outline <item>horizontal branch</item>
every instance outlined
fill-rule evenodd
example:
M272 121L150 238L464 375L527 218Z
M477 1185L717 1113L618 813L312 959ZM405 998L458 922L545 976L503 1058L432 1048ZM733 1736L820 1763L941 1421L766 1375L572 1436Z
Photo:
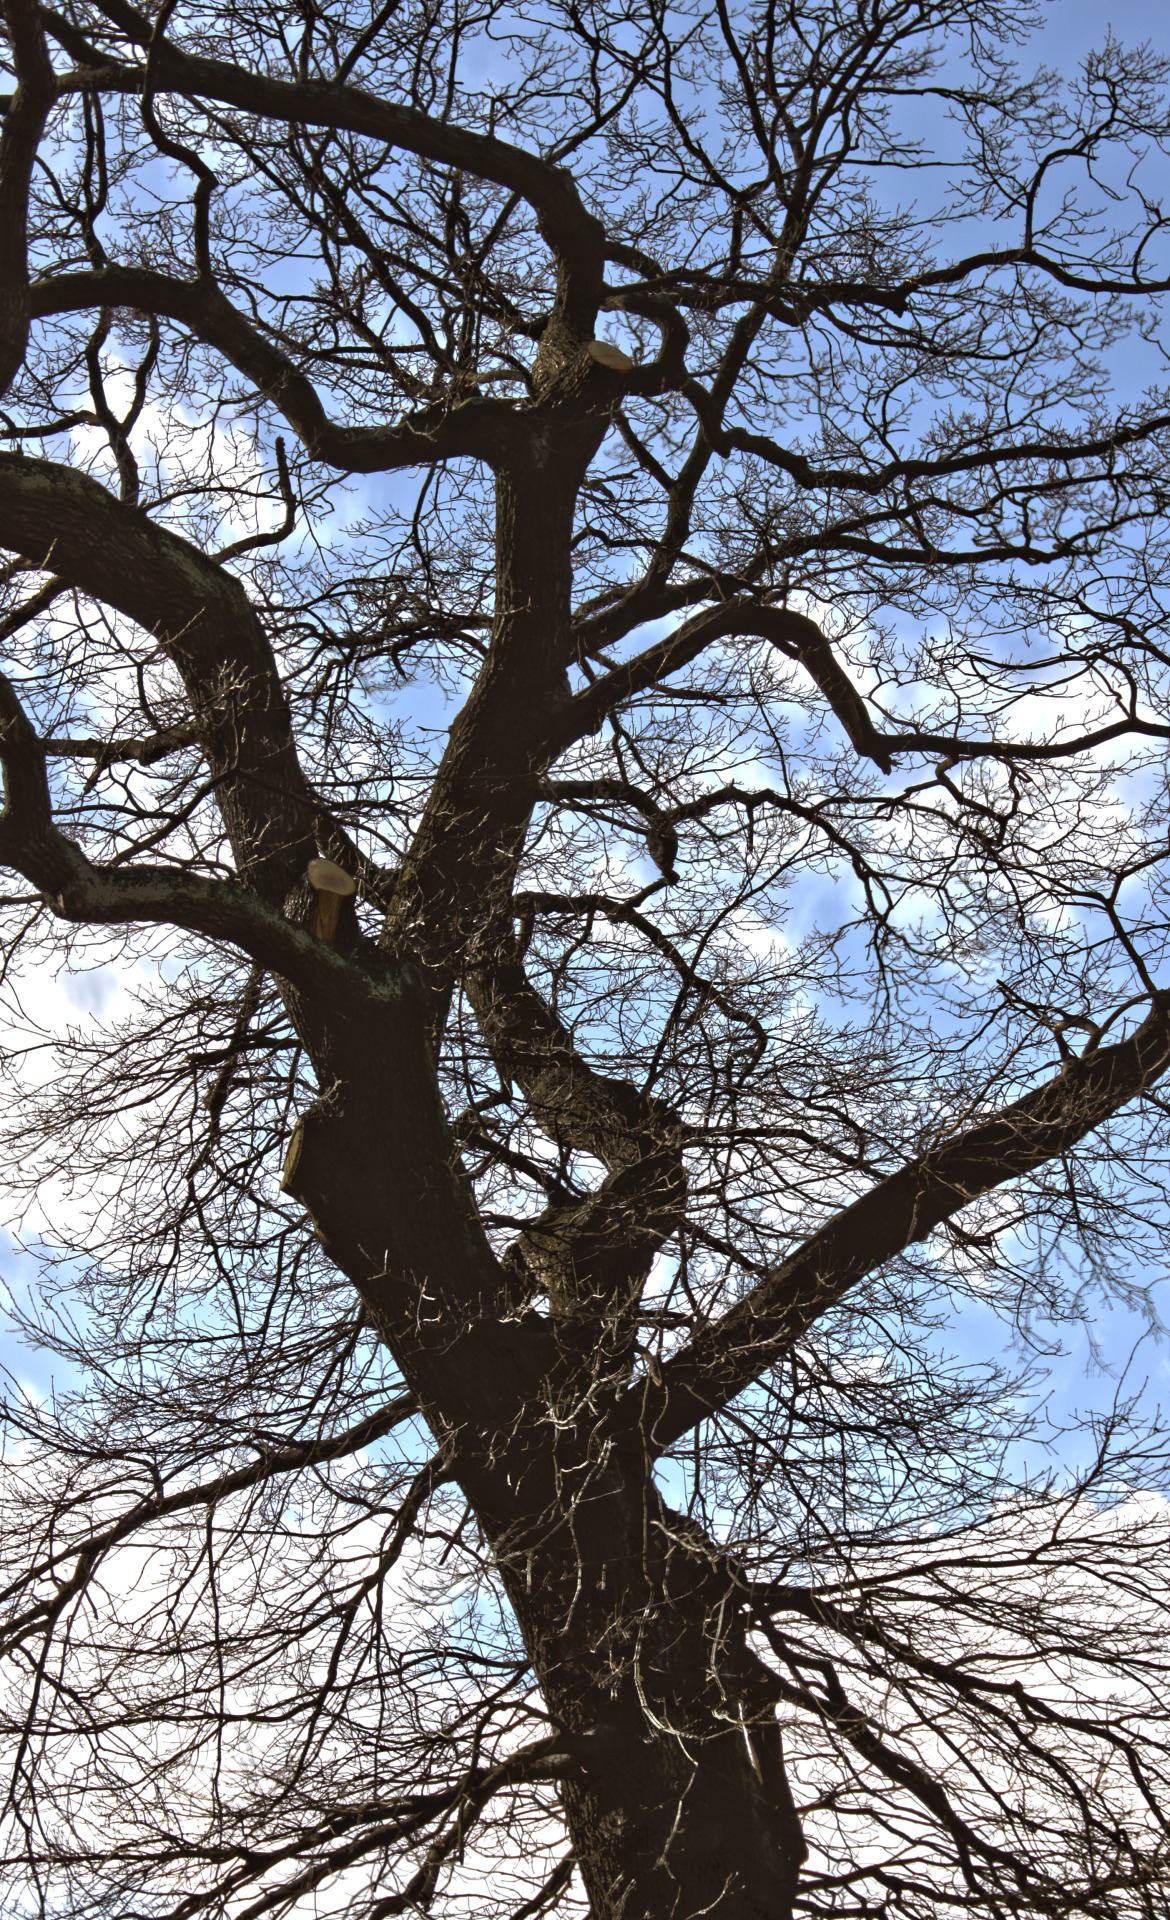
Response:
M680 388L695 410L712 449L723 457L732 452L747 454L783 472L801 489L877 496L911 481L945 479L1012 465L1037 462L1066 469L1084 461L1113 463L1121 449L1152 440L1170 428L1170 413L1157 413L1139 421L1115 423L1107 432L1074 440L1055 427L1044 439L1013 442L930 458L892 459L877 469L816 467L806 456L784 447L770 437L722 425L710 395L693 379Z
M1170 724L1155 722L1130 713L1126 718L1066 740L1017 742L988 740L963 740L955 737L912 730L879 735L881 745L892 755L911 753L939 754L953 762L986 758L1004 761L1052 760L1089 752L1116 739L1132 735L1170 741Z
M931 1233L973 1200L1023 1175L1070 1148L1151 1086L1170 1065L1170 992L1158 992L1145 1021L1127 1040L1083 1054L1053 1078L993 1116L923 1154L833 1217L744 1298L661 1367L658 1379L641 1382L627 1394L618 1418L641 1427L656 1451L664 1451L696 1424L728 1404L767 1369L860 1279Z
M95 738L77 738L62 736L49 736L41 742L45 755L51 758L95 760L104 768L124 761L150 767L171 754L190 748L198 743L198 736L192 728L163 729L154 735L138 739L132 738L103 740Z
M787 279L779 292L773 279L682 267L666 272L645 256L637 265L633 251L609 242L606 258L646 271L644 282L606 287L606 304L627 304L639 312L638 300L669 303L682 310L706 314L737 306L760 309L784 325L801 326L817 314L836 308L874 309L902 317L911 309L916 297L959 284L979 274L1031 268L1066 289L1097 295L1129 295L1144 298L1170 289L1170 280L1164 277L1151 280L1079 271L1034 246L982 250L899 281L883 284L854 280Z
M34 282L29 293L30 314L36 320L68 312L115 307L131 308L177 321L223 357L270 399L313 457L346 472L379 472L467 456L495 466L514 440L516 415L508 403L487 397L422 409L394 426L344 427L329 418L314 385L304 373L229 301L214 280L183 280L144 267L106 266L89 271L64 273Z

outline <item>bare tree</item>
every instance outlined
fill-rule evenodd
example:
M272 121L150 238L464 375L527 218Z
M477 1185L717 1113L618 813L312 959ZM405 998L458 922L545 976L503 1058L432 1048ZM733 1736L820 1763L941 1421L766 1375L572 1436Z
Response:
M44 1283L17 1316L61 1370L52 1400L9 1392L2 1595L8 1912L74 1917L590 1913L594 1918L1170 1914L1165 1445L1122 1394L1068 1469L1037 1478L1030 1330L1073 1321L1095 1287L1140 1293L1164 1259L1169 628L1164 586L1170 419L1157 317L1167 286L1165 60L1109 40L1071 76L1034 65L1033 14L1013 0L810 0L730 6L464 0L163 0L3 0L10 72L0 148L0 540L8 554L0 724L6 796L7 1185L29 1199ZM118 959L131 988L110 1017L38 1031L40 976ZM999 1313L1020 1357L981 1367L951 1359L950 1317L969 1298Z

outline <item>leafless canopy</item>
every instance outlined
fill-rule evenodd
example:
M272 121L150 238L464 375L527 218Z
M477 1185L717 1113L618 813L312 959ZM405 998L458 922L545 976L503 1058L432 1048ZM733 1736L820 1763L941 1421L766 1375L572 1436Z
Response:
M1163 59L1106 40L1083 61L1019 0L384 0L3 1L9 81L0 139L0 614L8 1185L43 1282L11 1307L57 1371L54 1396L8 1391L0 1620L5 1912L89 1920L589 1914L596 1920L1170 1916L1170 1700L1164 1444L1124 1400L1043 1471L1026 1350L1111 1287L1137 1295L1163 1261L1168 792L1167 398L1158 313L1170 280ZM54 1026L43 982L59 966L118 968L107 1010ZM950 1357L998 1313L1003 1364Z

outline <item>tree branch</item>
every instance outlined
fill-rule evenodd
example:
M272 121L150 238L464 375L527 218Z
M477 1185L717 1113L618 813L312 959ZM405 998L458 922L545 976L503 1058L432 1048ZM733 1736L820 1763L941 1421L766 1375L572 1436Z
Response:
M139 739L127 738L104 741L96 738L74 738L66 736L49 736L40 743L47 757L98 761L102 768L121 762L130 762L149 767L171 754L198 745L198 736L192 728L163 729L154 735Z
M21 367L27 347L30 312L29 299L27 221L30 182L40 140L55 93L55 83L34 0L5 0L4 10L12 59L19 82L0 129L0 395L6 392Z
M1170 992L1158 992L1145 1021L1128 1039L1081 1056L1055 1077L997 1114L927 1152L841 1211L744 1298L661 1367L660 1378L643 1382L628 1392L618 1419L641 1427L654 1449L662 1452L702 1419L723 1407L757 1378L858 1280L915 1243L976 1198L1036 1168L1071 1147L1151 1086L1170 1065Z
M65 273L34 283L28 295L32 318L103 307L129 307L175 320L217 351L275 404L313 457L346 472L374 472L433 463L440 459L475 458L495 467L516 440L516 412L507 402L480 397L422 409L393 427L343 427L330 419L312 382L230 302L216 282L207 279L186 281L143 267L107 266L84 272Z
M716 640L733 636L759 635L803 666L820 688L856 750L888 773L892 768L887 745L874 728L862 698L837 661L827 640L812 620L788 608L740 598L703 610L663 639L600 678L574 697L556 717L553 758L589 731L594 733L611 710L633 695L652 686L687 665Z
M626 1082L597 1073L581 1056L561 1018L529 982L510 932L493 943L490 959L481 955L465 977L465 989L501 1076L519 1082L535 1122L553 1142L600 1159L610 1171L597 1190L580 1198L556 1201L518 1237L506 1256L506 1268L522 1281L522 1292L545 1291L557 1312L590 1306L599 1312L616 1299L631 1305L657 1251L678 1222L685 1196L680 1123L666 1103Z
M416 109L383 101L355 87L319 81L288 82L249 69L184 52L165 39L155 47L152 58L155 91L215 100L262 118L322 127L364 136L488 181L522 197L535 211L539 229L558 263L558 315L578 341L589 339L604 287L604 225L584 207L570 172L493 136L469 130L450 120L437 120ZM151 44L152 23L121 0L105 0L104 11L129 37L145 49ZM141 86L141 71L126 69L127 87ZM46 16L54 25L58 17L47 11Z
M86 1579L100 1557L130 1536L139 1527L198 1506L213 1506L231 1495L260 1485L271 1479L345 1457L374 1443L417 1412L414 1396L405 1393L343 1433L282 1448L262 1447L254 1461L208 1480L165 1493L154 1489L101 1531L73 1544L55 1539L52 1552L22 1570L20 1585L26 1586L49 1578L58 1583L61 1562L82 1556ZM63 1586L48 1600L42 1601L4 1625L4 1651L11 1651L17 1637L58 1612ZM12 1586L0 1592L0 1603L10 1600L17 1589Z
M0 543L39 566L48 565L85 593L128 616L159 641L182 676L191 704L194 725L214 781L241 881L275 907L280 906L314 854L316 822L322 810L303 775L292 738L288 703L269 643L240 582L182 538L111 495L92 478L48 461L0 452ZM173 892L178 882L169 874L165 891ZM117 909L110 918L140 917ZM152 910L146 917L170 917Z
M1106 433L1075 440L1055 428L1041 440L1026 440L939 457L894 460L877 469L814 467L805 456L792 452L771 438L741 429L722 427L710 396L692 379L680 389L693 406L712 449L723 457L732 452L744 453L782 471L801 489L877 496L909 481L946 478L1035 461L1068 469L1083 461L1111 459L1120 449L1155 439L1170 425L1170 414L1158 413L1128 424L1121 420Z
M314 935L294 925L267 902L235 881L216 881L165 865L101 867L90 862L79 846L54 826L45 752L9 678L0 673L0 763L3 769L5 805L0 817L0 863L13 867L44 895L54 914L83 924L118 924L136 921L174 925L237 946L265 968L278 973L339 1011L365 1012L398 1004L403 994L397 967L383 959L375 969L342 957Z

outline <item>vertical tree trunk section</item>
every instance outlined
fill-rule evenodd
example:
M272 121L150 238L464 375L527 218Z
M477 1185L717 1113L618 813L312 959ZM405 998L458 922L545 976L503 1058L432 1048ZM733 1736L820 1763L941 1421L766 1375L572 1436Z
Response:
M510 1555L506 1576L551 1715L559 1726L583 1738L581 1766L562 1789L566 1817L595 1920L789 1920L805 1847L784 1768L773 1681L746 1641L734 1573L693 1524L666 1509L637 1460L596 1465L584 1459L574 1471L560 1463L562 1523L545 1545Z

